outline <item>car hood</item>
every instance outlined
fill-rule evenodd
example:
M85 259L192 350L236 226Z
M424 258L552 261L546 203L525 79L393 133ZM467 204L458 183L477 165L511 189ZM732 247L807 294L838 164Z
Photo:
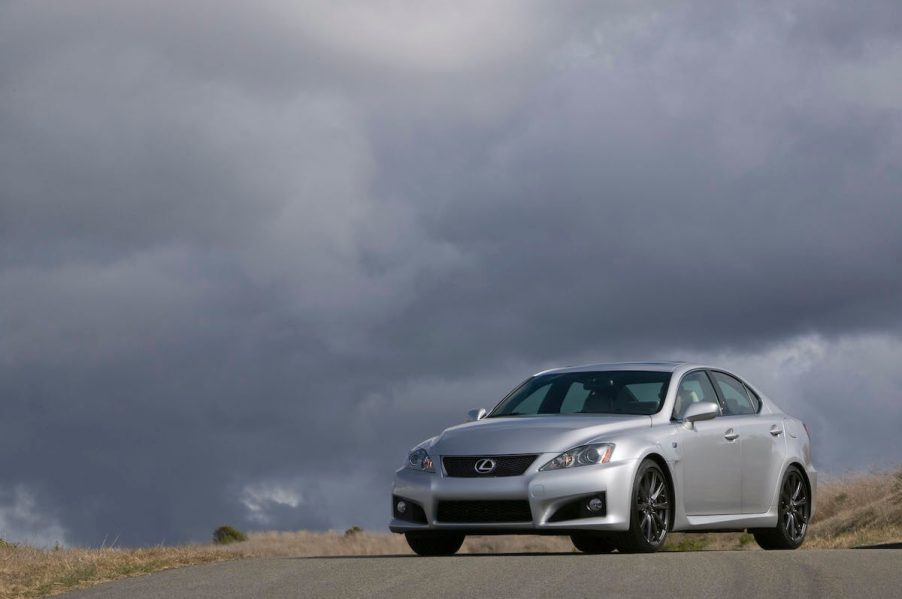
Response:
M524 416L489 418L448 428L432 442L430 452L433 456L454 455L494 455L557 452L562 452L594 439L618 433L630 429L651 427L650 416L623 416L615 415L593 416L557 416Z

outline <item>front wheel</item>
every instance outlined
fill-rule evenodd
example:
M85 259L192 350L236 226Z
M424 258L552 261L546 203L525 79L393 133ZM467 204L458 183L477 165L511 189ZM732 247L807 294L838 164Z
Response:
M761 548L768 550L790 550L798 548L805 539L811 511L810 493L806 481L797 467L793 466L787 470L782 482L778 507L778 522L776 527L772 529L762 529L752 531L756 541Z
M657 551L663 546L667 535L670 518L670 492L666 477L658 464L651 460L645 460L638 468L632 489L630 527L628 531L620 535L617 546L622 553L649 553Z
M465 539L465 535L461 534L441 532L407 532L405 535L406 540L411 549L417 554L421 556L450 556L455 554L461 547Z

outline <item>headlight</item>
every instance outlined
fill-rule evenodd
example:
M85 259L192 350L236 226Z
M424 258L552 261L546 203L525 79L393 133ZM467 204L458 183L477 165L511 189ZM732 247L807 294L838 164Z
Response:
M432 458L428 454L425 449L419 448L412 451L408 456L405 466L406 468L419 471L431 472L435 472Z
M614 449L614 444L605 443L580 446L569 450L554 458L539 469L541 471L555 470L588 465L607 463L610 459Z

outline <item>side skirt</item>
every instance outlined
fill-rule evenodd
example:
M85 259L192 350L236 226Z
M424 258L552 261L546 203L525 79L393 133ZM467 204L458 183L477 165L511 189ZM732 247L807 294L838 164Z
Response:
M678 528L680 531L707 530L711 531L720 530L741 530L749 528L772 528L776 526L778 518L776 508L762 514L736 514L718 515L686 516L686 526Z

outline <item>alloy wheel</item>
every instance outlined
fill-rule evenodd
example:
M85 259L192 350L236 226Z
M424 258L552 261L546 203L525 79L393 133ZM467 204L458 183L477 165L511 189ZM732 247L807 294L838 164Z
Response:
M810 506L805 483L799 473L795 469L787 473L781 490L780 503L781 524L788 539L794 543L798 543L805 537L810 511Z
M667 532L667 524L669 520L669 501L666 482L662 474L655 468L649 468L643 475L640 481L637 497L637 510L640 518L639 527L646 541L651 545L657 545L661 543Z

